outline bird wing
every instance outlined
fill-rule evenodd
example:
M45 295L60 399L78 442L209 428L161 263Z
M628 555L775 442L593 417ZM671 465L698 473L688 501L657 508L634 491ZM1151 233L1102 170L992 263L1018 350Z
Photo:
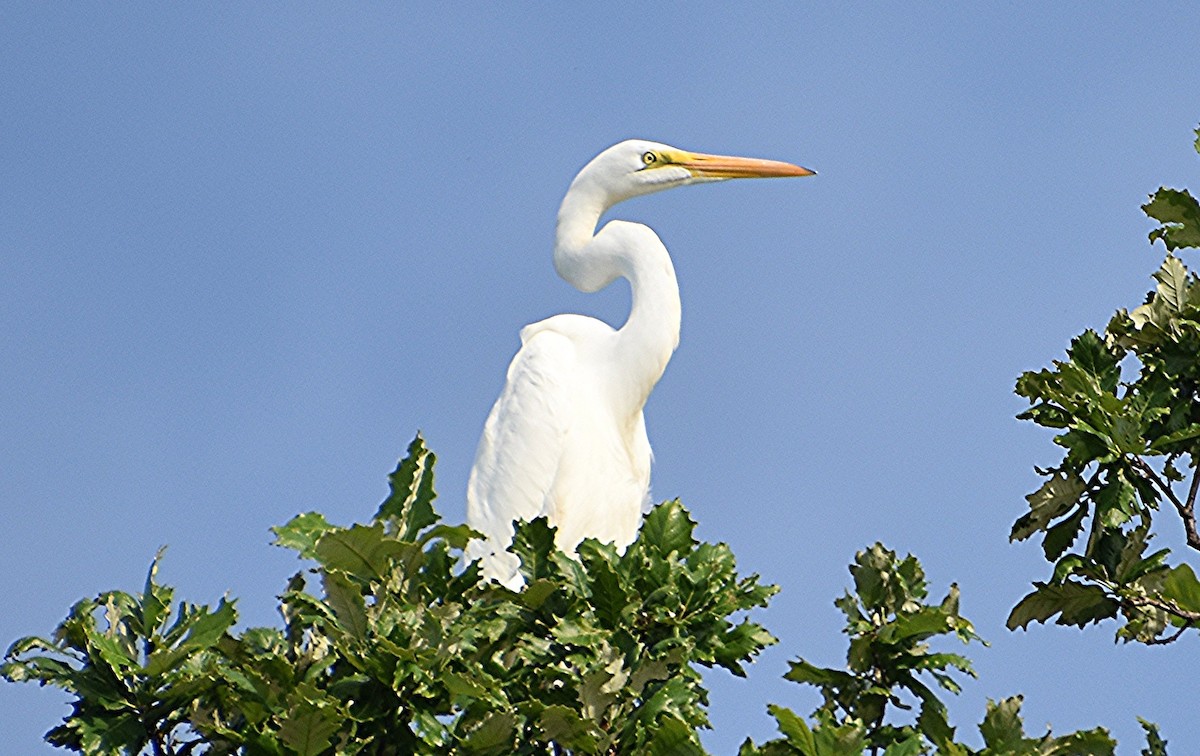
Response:
M521 331L523 345L509 366L506 384L487 419L468 486L468 524L488 536L495 546L506 547L513 535L512 520L531 520L545 513L546 499L556 476L570 426L580 375L575 337L595 334L597 325L610 334L610 327L587 317L560 315L531 325Z

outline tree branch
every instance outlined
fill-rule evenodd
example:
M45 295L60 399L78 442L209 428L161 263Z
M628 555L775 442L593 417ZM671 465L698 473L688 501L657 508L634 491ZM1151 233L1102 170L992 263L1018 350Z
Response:
M1193 626L1189 621L1180 627L1172 635L1161 638L1154 638L1144 641L1145 645L1163 645L1171 643L1177 640L1185 631Z
M1127 596L1118 598L1123 607L1149 607L1158 609L1183 621L1183 626L1171 636L1164 638L1145 641L1147 645L1159 645L1172 642L1182 635L1186 630L1200 624L1200 612L1187 611L1178 607L1173 603L1149 596Z
M1200 473L1194 474L1186 502L1180 500L1168 483L1161 478L1158 474L1149 464L1139 457L1134 456L1132 460L1134 466L1150 479L1157 488L1162 491L1175 507L1183 521L1188 546L1195 550L1200 551L1200 532L1197 528L1195 512L1195 501L1200 485Z

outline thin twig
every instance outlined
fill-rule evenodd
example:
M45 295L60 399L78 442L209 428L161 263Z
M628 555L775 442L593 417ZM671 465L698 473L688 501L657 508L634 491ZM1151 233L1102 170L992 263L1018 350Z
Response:
M1163 645L1171 643L1175 641L1187 630L1193 627L1192 623L1186 622L1174 633L1169 636L1161 638L1154 638L1143 642L1147 645Z

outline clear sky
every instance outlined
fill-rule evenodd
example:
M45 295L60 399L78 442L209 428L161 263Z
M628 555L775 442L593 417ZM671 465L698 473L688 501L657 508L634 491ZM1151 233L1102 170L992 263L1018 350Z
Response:
M713 673L711 750L731 754L745 736L769 737L768 701L810 712L816 695L780 679L789 657L840 665L846 649L833 599L851 582L845 565L875 539L922 558L937 597L958 580L965 612L992 646L970 648L982 678L951 703L954 721L972 739L986 700L1023 692L1029 729L1109 726L1132 755L1141 746L1136 714L1160 722L1175 754L1200 752L1194 634L1167 648L1113 645L1112 628L1004 630L1006 612L1047 569L1035 544L1009 545L1006 534L1038 481L1031 467L1058 461L1047 434L1012 418L1024 405L1011 391L1015 376L1059 356L1071 336L1140 301L1160 260L1138 206L1159 184L1200 187L1191 131L1200 119L1200 17L1191 3L925 4L568 4L74 4L6 2L0 10L0 562L0 647L27 633L49 633L75 600L109 588L139 590L156 548L171 544L160 576L193 602L237 595L244 625L276 623L274 598L298 563L269 544L269 527L313 508L342 523L368 519L387 490L385 477L418 428L439 456L440 511L459 522L476 440L524 324L561 312L585 312L619 325L629 308L625 285L586 296L555 277L550 258L554 213L571 176L600 149L632 135L697 150L786 159L819 170L818 178L698 186L634 200L609 215L652 224L673 254L683 294L682 345L647 406L657 498L682 497L700 523L699 536L730 543L743 566L784 589L761 619L781 640L742 681ZM43 753L40 738L67 710L54 691L0 684L0 751ZM1182 546L1177 526L1164 517L1162 543Z

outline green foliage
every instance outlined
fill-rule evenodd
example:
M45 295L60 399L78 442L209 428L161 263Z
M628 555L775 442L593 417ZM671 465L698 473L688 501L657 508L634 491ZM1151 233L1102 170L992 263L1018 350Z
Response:
M1179 248L1200 246L1200 206L1186 190L1160 188L1142 209L1162 225L1150 234L1151 241L1162 240L1169 252L1154 278L1157 286L1137 309L1117 311L1102 335L1089 329L1072 340L1065 359L1046 369L1024 373L1016 383L1016 393L1029 400L1031 407L1018 417L1057 431L1055 442L1066 450L1058 465L1037 471L1046 478L1040 489L1026 497L1030 509L1015 522L1010 538L1020 541L1041 533L1044 557L1055 566L1050 580L1033 584L1035 589L1014 607L1007 623L1010 629L1048 621L1080 627L1109 618L1119 618L1118 638L1146 643L1168 642L1200 623L1200 584L1188 564L1169 565L1169 549L1150 550L1152 523L1164 508L1182 519L1189 548L1200 550L1195 514L1200 454L1200 281L1173 252Z
M218 684L213 673L222 646L231 642L228 631L237 619L234 604L222 599L215 609L181 602L172 610L173 589L156 582L162 549L151 564L141 596L114 590L76 603L50 639L27 637L14 642L0 671L8 681L35 681L64 689L77 697L64 724L48 732L45 739L51 744L90 754L136 753L149 746L157 752L180 752L191 742L186 731L195 698L214 695Z
M434 458L418 436L390 479L391 492L369 524L334 527L318 513L302 514L274 530L278 544L317 564L293 577L280 598L284 627L228 632L236 619L232 602L222 601L215 610L183 604L171 613L172 590L156 583L157 557L141 596L112 592L78 604L52 639L24 638L10 648L0 672L11 681L34 681L63 688L77 697L74 712L47 737L52 743L88 753L166 753L343 754L702 753L696 729L709 726L700 668L722 667L737 675L774 638L744 612L765 605L776 589L738 575L728 546L697 542L693 522L678 501L661 504L648 515L638 539L621 554L610 545L585 540L575 561L553 548L554 532L542 519L519 526L514 545L528 587L520 594L479 580L477 565L462 566L462 550L473 534L467 527L442 525L432 507Z
M1116 744L1102 727L1063 736L1026 737L1019 713L1021 696L988 703L986 715L979 728L986 747L977 751L955 739L955 728L950 725L945 705L932 685L955 694L961 691L953 672L975 676L970 660L959 654L932 650L931 641L950 635L965 644L980 640L970 622L959 614L959 592L954 584L940 603L926 603L927 584L921 564L910 555L902 559L879 543L859 553L850 568L856 589L834 602L847 618L845 631L850 640L845 669L818 667L800 658L792 663L785 679L819 688L824 701L813 714L811 723L787 708L768 706L783 736L759 746L748 740L740 749L740 756L844 756L866 753L902 756L935 752L952 756L1018 754L1112 754ZM895 722L897 712L907 712L904 722Z
M1161 240L1169 251L1184 247L1200 247L1200 205L1186 190L1182 191L1163 187L1158 190L1142 208L1147 215L1164 225L1152 231L1149 236L1151 242ZM1200 154L1200 127L1195 132L1194 148Z
M1143 719L1139 718L1139 722L1145 732L1147 739L1147 748L1141 750L1142 756L1167 756L1166 745L1167 741L1161 737L1156 725ZM1198 138L1198 145L1200 145L1200 138Z

